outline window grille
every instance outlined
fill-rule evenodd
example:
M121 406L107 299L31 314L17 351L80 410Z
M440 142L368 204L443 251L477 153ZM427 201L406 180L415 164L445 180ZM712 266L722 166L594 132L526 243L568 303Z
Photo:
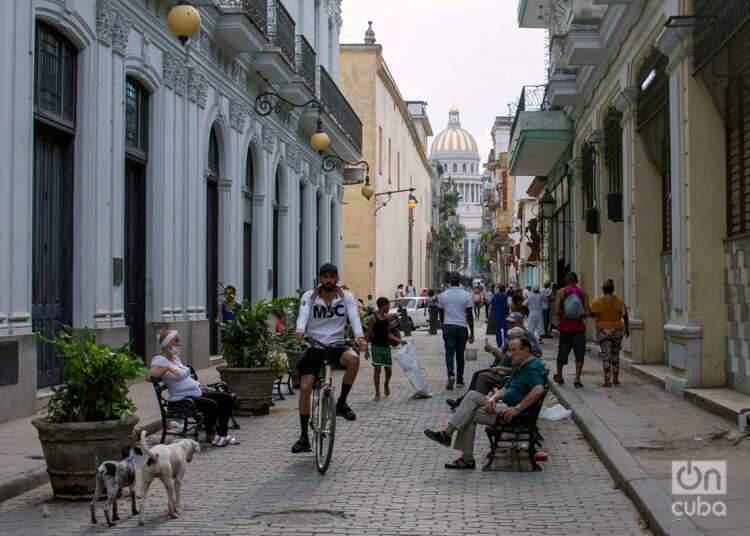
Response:
M70 126L75 126L76 100L77 49L60 32L45 24L37 21L36 34L35 61L35 78L34 99L35 111Z
M609 177L609 191L622 193L622 129L621 124L622 114L616 108L611 107L606 118L605 135L605 165L607 166Z
M148 103L149 95L145 88L139 83L133 79L127 77L125 92L125 143L128 150L135 153L140 156L146 156L148 152Z
M587 144L583 150L582 161L581 181L582 189L582 217L585 217L585 211L590 208L594 208L594 177L595 155L595 149L593 145Z

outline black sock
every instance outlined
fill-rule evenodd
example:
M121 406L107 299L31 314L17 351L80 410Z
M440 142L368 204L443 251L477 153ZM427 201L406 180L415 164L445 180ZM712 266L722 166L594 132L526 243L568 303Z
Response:
M310 417L310 414L300 414L301 437L308 438L308 429Z
M352 385L351 384L347 384L342 381L341 392L341 393L338 399L337 405L342 405L346 404L347 397L352 387Z

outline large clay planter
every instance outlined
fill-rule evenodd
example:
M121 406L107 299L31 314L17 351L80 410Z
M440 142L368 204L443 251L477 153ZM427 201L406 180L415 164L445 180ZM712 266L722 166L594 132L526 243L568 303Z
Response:
M275 378L275 369L270 367L258 368L231 367L227 365L222 365L217 367L222 381L226 382L229 388L236 396L234 410L234 415L264 415L269 413Z
M299 361L304 355L306 351L285 350L286 356L287 356L288 372L292 379L292 383L294 389L300 389L301 379L297 365Z
M97 470L97 464L107 460L121 460L123 449L135 443L134 428L140 419L134 416L128 419L74 423L48 423L45 418L33 419L32 424L37 428L55 498L76 500L91 499L95 488L95 474Z

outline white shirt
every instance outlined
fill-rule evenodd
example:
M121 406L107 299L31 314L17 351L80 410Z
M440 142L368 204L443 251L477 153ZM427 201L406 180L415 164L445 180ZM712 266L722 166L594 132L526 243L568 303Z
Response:
M151 366L170 366L175 368L182 374L179 376L174 375L171 371L167 371L161 378L167 387L169 395L167 400L172 401L180 400L188 396L202 396L199 382L191 378L189 368L183 365L179 358L175 356L176 364L160 354L152 358Z
M330 344L344 340L344 329L348 319L355 337L363 337L363 332L355 299L351 293L336 287L336 295L329 307L320 295L321 287L313 291L308 291L303 294L296 326L296 331L306 331L307 334L323 344Z
M472 295L456 286L452 286L440 294L438 306L445 310L444 325L450 324L468 327L467 316L467 310L473 307Z
M523 289L522 294L524 299L525 299L529 296L530 292L528 289Z
M407 291L406 295L412 297L416 297L416 291L414 286L412 285L410 285L406 287Z
M533 292L529 294L526 298L523 303L528 306L529 310L529 314L540 314L542 311L542 307L543 299L541 294Z
M551 294L551 290L547 288L543 288L539 290L542 297L542 309L546 310L550 308L549 297Z

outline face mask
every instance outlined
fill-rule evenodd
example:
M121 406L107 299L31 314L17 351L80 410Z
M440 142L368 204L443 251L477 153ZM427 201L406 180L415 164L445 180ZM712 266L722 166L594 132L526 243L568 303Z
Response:
M170 350L170 352L173 357L177 357L180 353L181 349L181 346L173 346Z

